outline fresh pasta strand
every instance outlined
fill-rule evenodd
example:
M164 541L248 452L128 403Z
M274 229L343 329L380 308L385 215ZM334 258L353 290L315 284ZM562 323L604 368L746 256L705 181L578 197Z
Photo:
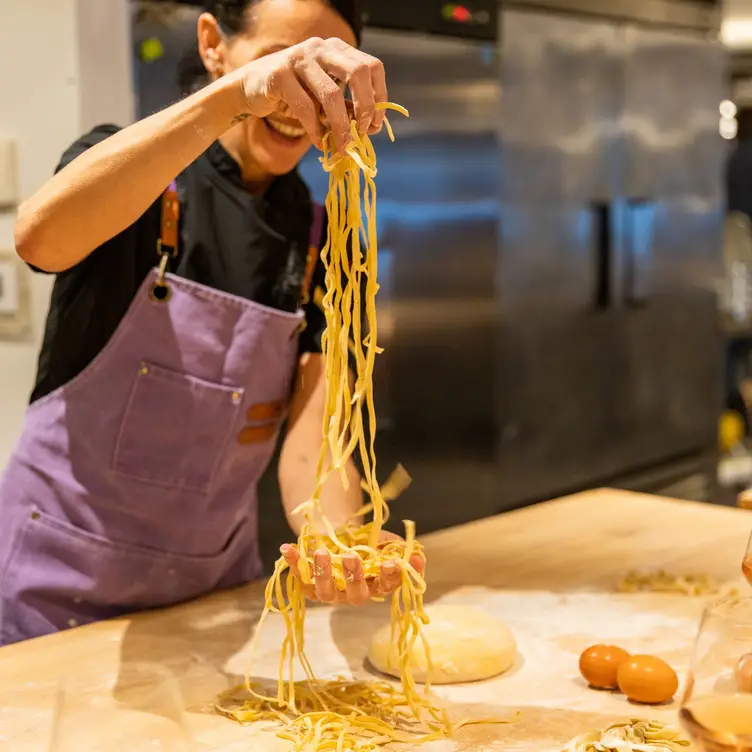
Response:
M280 725L278 736L291 742L295 751L317 752L355 750L369 752L391 742L424 742L450 735L453 729L446 714L432 695L429 682L419 691L411 671L410 658L417 642L422 641L430 664L430 650L422 635L422 627L428 620L423 607L425 581L410 563L411 555L422 552L412 521L405 521L405 539L380 544L380 534L389 516L388 503L409 485L409 477L401 466L381 489L377 480L374 444L376 425L373 391L373 370L378 348L376 304L378 266L376 228L376 155L369 137L358 132L354 121L351 125L352 141L343 155L333 151L330 133L324 138L323 169L330 174L326 202L328 233L322 256L326 271L326 290L315 299L326 315L326 329L321 341L326 381L325 415L322 427L323 441L317 468L316 486L311 499L298 508L306 519L297 542L300 579L289 576L286 560L280 557L265 590L265 607L251 646L251 662L262 626L270 612L282 615L286 632L281 648L276 696L266 694L247 677L245 690L251 699L233 701L230 693L219 699L216 710L243 723L270 721ZM401 584L392 597L391 626L399 648L400 691L385 682L319 681L306 657L304 627L306 608L304 585L312 583L313 553L322 546L330 550L335 587L343 592L347 584L341 557L355 551L362 559L366 578L378 578L383 562L392 561L401 569ZM370 499L357 516L372 512L373 519L364 525L349 524L336 532L321 511L320 494L327 477L337 472L346 485L345 463L357 450L364 472L362 486ZM409 115L404 108L386 102L376 106ZM294 681L296 660L305 673L305 681ZM350 361L355 364L355 380L351 388ZM391 125L385 120L387 132L393 140ZM325 527L325 534L315 527L314 522Z

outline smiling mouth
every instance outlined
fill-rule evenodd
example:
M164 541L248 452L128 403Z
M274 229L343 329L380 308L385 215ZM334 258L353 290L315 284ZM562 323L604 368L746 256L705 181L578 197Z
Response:
M263 118L264 122L269 129L276 135L281 137L290 142L295 142L304 137L306 133L304 129L298 125L294 125L267 118Z

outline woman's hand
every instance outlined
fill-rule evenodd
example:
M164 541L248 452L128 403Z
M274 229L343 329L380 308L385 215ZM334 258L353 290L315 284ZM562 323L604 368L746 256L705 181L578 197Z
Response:
M373 133L381 129L385 113L374 108L375 103L388 101L384 67L380 60L356 49L339 39L310 38L302 43L260 58L238 70L248 107L246 116L265 117L276 111L283 110L299 120L314 144L320 148L325 129L322 123L322 111L330 126L338 149L342 150L350 140L350 112L344 96L344 84L349 84L355 120L361 133Z
M304 586L307 598L330 604L346 603L356 606L362 605L372 598L391 594L399 587L401 580L401 570L398 564L388 561L383 564L378 578L365 579L361 557L356 554L348 554L343 557L343 566L347 580L345 592L337 591L332 574L329 550L320 549L314 553L314 584ZM301 578L297 566L300 556L298 550L287 543L280 550L288 565L293 576ZM419 574L423 575L425 571L425 560L420 554L413 554L409 562ZM395 540L402 540L400 536L382 530L380 544Z

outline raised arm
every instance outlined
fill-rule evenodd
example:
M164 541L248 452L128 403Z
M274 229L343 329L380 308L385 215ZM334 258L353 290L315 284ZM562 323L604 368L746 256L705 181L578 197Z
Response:
M19 208L15 237L17 253L27 262L45 271L60 272L77 264L91 252L135 222L165 189L170 182L214 141L237 122L249 116L263 117L282 109L299 120L317 147L323 135L320 115L324 114L341 149L349 138L349 116L343 93L334 79L350 83L356 117L362 129L379 128L384 114L374 110L374 101L386 101L383 67L378 60L357 50L338 39L311 39L251 62L182 101L123 130L85 152L47 182Z

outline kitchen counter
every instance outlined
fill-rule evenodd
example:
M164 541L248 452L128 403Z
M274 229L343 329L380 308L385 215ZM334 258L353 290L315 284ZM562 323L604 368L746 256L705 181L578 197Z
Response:
M637 709L617 694L592 691L578 678L577 659L584 647L597 642L618 643L630 651L655 653L669 660L683 679L704 599L679 595L616 594L618 579L632 569L650 571L662 568L677 574L704 573L724 581L736 581L752 524L751 511L665 499L621 491L598 489L425 536L429 586L426 601L472 605L505 620L518 638L518 662L507 675L487 682L438 689L452 715L462 717L508 716L520 709L520 718L510 725L469 727L456 740L439 743L441 750L503 749L507 752L555 752L574 735L622 719L637 717L676 721L677 704ZM219 692L238 683L246 669L249 640L263 604L262 582L177 607L97 624L0 649L0 748L21 752L46 752L56 715L57 752L65 750L284 750L288 746L262 727L238 725L213 713L210 702ZM319 676L371 676L363 663L371 634L388 618L386 604L372 604L362 609L311 607L307 621L308 656ZM264 627L253 669L253 676L275 678L282 632L281 620L272 618Z

